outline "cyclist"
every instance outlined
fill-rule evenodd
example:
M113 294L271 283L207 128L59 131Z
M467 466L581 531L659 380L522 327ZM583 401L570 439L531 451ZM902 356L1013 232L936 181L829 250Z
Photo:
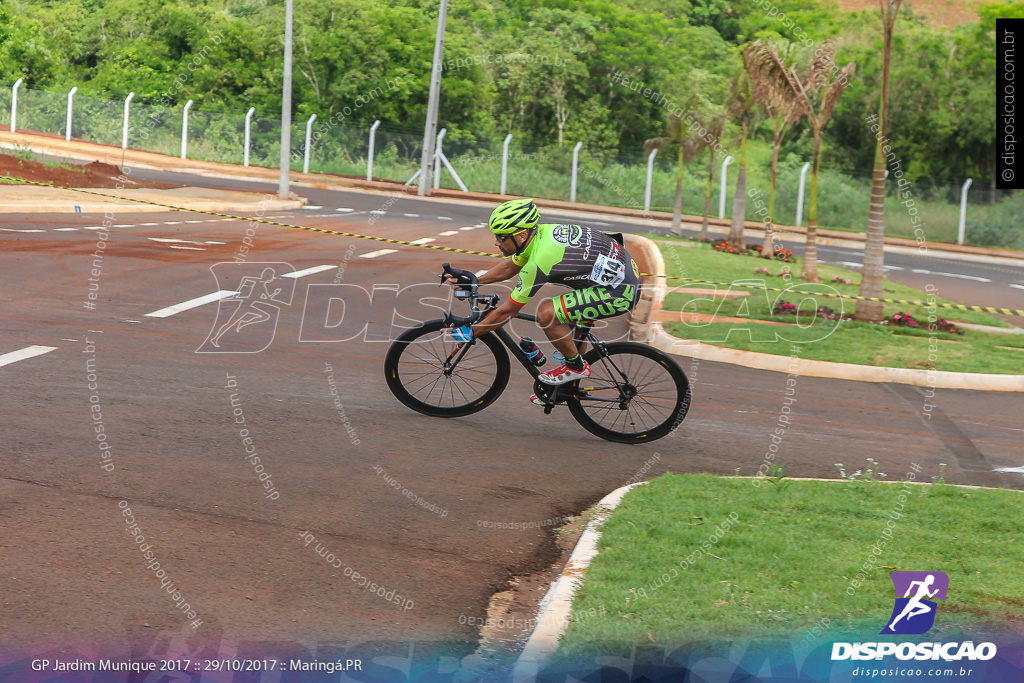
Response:
M640 285L639 268L618 239L596 230L573 224L538 224L540 215L532 199L517 199L503 202L490 214L489 227L502 254L507 258L479 277L480 285L501 282L518 275L518 280L508 299L475 325L454 328L450 333L457 342L466 343L503 325L534 297L545 283L561 284L574 290L543 301L537 309L538 322L551 342L564 358L564 364L538 376L540 381L550 385L564 384L590 375L590 366L582 357L572 334L573 324L613 317L631 311L639 299ZM545 403L533 395L530 400L539 406ZM449 276L448 281L454 285L455 278Z

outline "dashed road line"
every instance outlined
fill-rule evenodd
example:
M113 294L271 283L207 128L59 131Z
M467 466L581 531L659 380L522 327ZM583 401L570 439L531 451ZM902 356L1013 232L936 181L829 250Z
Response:
M382 249L380 250L372 251L359 255L358 258L369 259L375 258L389 254L393 253L397 253L397 250L391 249Z
M320 265L293 272L283 274L281 277L291 278L295 279L306 276L329 270L336 268L336 265Z
M201 247L194 247L179 245L169 245L170 249L189 250L195 250L200 251L205 249Z
M316 205L306 205L301 208L304 210L319 210L323 208L322 206Z
M355 209L344 207L334 209L338 212L351 212Z
M468 231L477 229L478 226L465 226L458 229L461 231Z
M1009 284L1010 287L1024 290L1024 285L1016 284L1010 283L1012 284Z
M69 227L65 227L63 228L55 228L55 231L78 231L79 229L80 228Z
M415 240L411 241L410 244L419 245L430 243L437 240L434 238L426 237Z
M169 317L178 313L195 308L236 295L237 291L225 290L218 290L220 291L202 296L149 313L145 314L146 317L163 318Z
M13 232L36 233L40 233L45 231L41 229L10 229L0 228L3 231Z
M445 236L445 237L454 235L458 234L458 230L448 230L450 231L445 231L438 234L441 236Z
M437 219L439 220L443 220L447 221L454 220L450 217L444 216L438 216Z
M56 350L57 347L34 345L15 351L0 355L0 366L8 365L12 363L41 355Z
M416 217L416 218L420 217L420 214L414 213L403 213L403 216L408 217Z

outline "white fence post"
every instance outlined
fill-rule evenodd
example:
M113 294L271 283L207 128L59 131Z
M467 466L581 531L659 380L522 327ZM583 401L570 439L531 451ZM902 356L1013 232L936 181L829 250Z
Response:
M68 92L67 103L66 136L66 141L70 141L72 136L72 120L73 98L78 89L76 85Z
M504 195L506 191L507 179L508 150L509 144L512 138L512 134L508 134L505 139L503 144L502 161L502 166L500 188L499 194Z
M645 195L644 212L649 211L650 207L652 187L653 162L658 150L655 147L648 156Z
M571 188L570 195L570 201L575 203L576 199L577 180L578 162L578 153L583 144L581 140L575 146L573 151L572 166Z
M719 214L719 219L724 219L725 215L726 196L727 188L727 180L726 171L727 167L732 160L731 154L723 161L721 169L720 199Z
M436 139L433 162L433 189L440 189L440 173L442 149L442 145L443 139L446 133L446 128L442 128L437 135Z
M128 143L129 121L129 117L130 103L134 96L134 92L130 92L126 98L124 104L123 124L122 143L122 149L124 152L127 148Z
M12 133L16 132L17 104L17 100L18 90L23 81L23 78L19 78L12 87L12 102L11 117L10 132Z
M801 171L799 184L797 208L796 211L796 220L795 224L797 227L801 226L802 222L803 205L806 175L810 167L810 162L806 162Z
M309 165L311 150L311 132L313 123L318 116L314 114L310 116L307 122L306 130L305 151L304 157L303 172L308 174L309 170Z
M372 181L373 163L375 148L375 133L381 122L380 120L375 120L371 127L369 134L368 159L367 164L367 180L368 182Z
M188 117L190 109L193 103L193 99L189 99L184 106L181 140L181 159L186 160L187 156Z
M958 244L963 245L965 238L965 232L967 193L974 179L968 178L962 186L961 195L961 200L958 231Z
M249 165L251 130L251 119L255 111L255 107L250 107L245 117L245 133L244 146L243 165L248 168Z

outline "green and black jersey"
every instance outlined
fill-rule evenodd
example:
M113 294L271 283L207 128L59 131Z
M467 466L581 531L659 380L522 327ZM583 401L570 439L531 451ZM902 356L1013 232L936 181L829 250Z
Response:
M527 304L545 283L561 284L578 291L576 296L568 294L555 298L556 315L563 322L603 318L623 313L632 308L638 298L640 279L638 266L621 244L602 232L577 225L542 224L525 250L520 254L512 257L513 263L521 268L517 284L510 296L515 303Z

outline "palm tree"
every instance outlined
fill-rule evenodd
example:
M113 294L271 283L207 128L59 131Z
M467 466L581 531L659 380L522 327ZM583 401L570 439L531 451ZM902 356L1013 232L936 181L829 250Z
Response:
M733 117L739 120L741 126L740 149L740 159L738 168L736 190L734 196L729 237L729 241L741 249L745 248L744 228L746 197L746 177L747 143L748 134L751 122L751 117L755 104L754 95L745 63L743 70L734 82L728 105L728 110Z
M798 58L799 44L785 41L773 42L765 42L758 40L744 51L744 62L750 76L755 100L761 106L772 123L773 137L770 190L764 242L761 254L761 258L774 259L774 247L773 243L775 216L774 210L776 197L778 154L784 138L794 124L798 122L802 115L800 105L786 89L780 87L777 81L770 72L761 68L763 62L758 59L758 50L769 50L774 52L780 62L791 68Z
M855 70L855 63L846 64L835 76L834 61L837 48L833 42L826 41L814 50L810 59L802 64L787 66L774 51L762 48L756 52L762 68L774 74L780 88L788 93L797 103L810 122L814 138L812 176L808 210L808 222L804 262L801 277L806 280L817 280L817 192L821 137L841 94L849 84L849 80Z
M716 159L714 152L715 148L719 146L723 133L727 117L726 113L722 112L707 119L706 124L702 119L701 124L707 131L707 137L704 141L704 145L709 151L707 180L705 194L705 200L700 239L705 242L708 238L708 230L711 207L713 178Z
M647 139L644 144L644 156L649 155L652 149L656 148L662 151L673 145L678 145L677 173L672 228L673 234L682 235L681 218L682 184L683 168L686 157L694 155L700 148L702 141L695 131L691 131L684 125L680 116L672 113L668 118L666 124L666 136Z
M863 262L862 276L859 293L861 297L883 298L884 232L885 157L882 144L886 137L892 35L901 0L880 0L884 38L883 57L882 90L880 99L877 141L874 160L871 197ZM857 301L853 318L864 321L877 320L885 316L883 302Z

